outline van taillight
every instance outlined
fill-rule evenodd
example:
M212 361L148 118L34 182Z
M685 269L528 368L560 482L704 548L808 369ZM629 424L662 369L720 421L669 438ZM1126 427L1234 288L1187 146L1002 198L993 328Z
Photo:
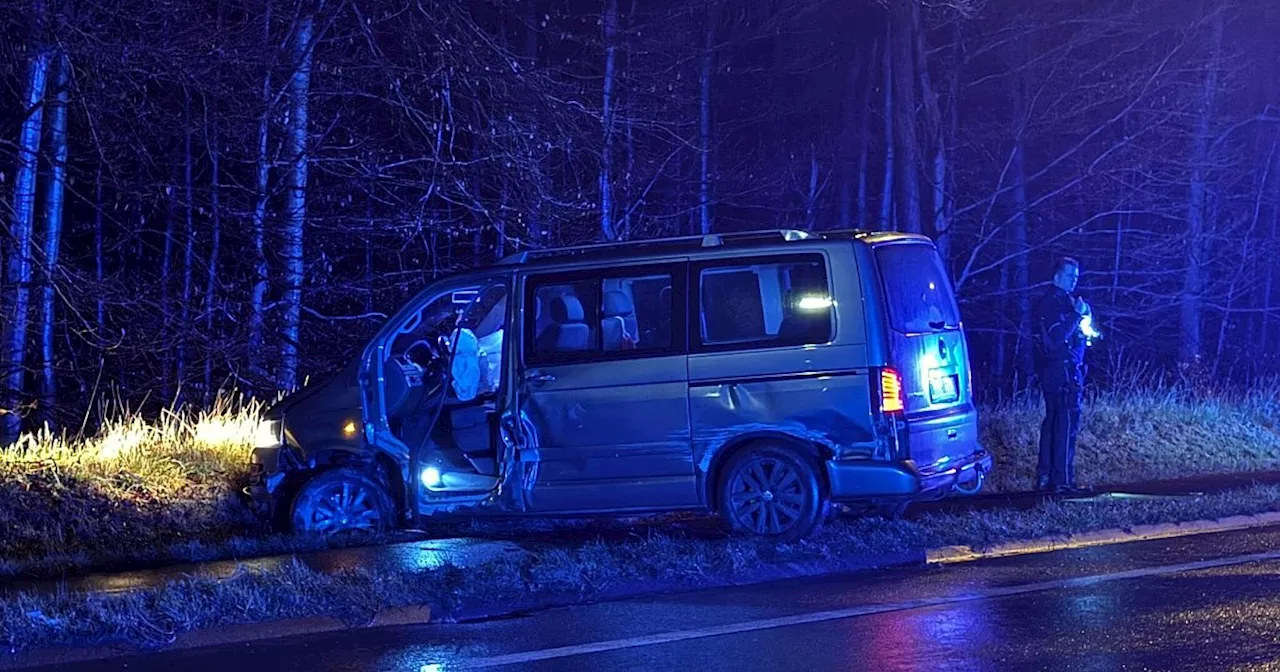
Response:
M890 413L901 412L905 409L902 393L902 382L900 374L892 369L886 368L881 370L880 395L880 412Z

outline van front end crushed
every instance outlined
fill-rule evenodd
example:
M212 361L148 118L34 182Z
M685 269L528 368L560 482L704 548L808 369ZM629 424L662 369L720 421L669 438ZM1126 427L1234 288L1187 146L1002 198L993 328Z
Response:
M248 482L242 493L250 507L259 514L269 518L274 517L281 495L290 472L297 469L297 458L290 449L284 446L254 447L250 457Z
M947 495L958 487L975 479L980 483L995 465L990 453L980 448L969 456L958 460L945 459L922 467L910 459L896 462L873 460L829 460L826 465L831 499L836 502L843 503L890 499L925 499Z

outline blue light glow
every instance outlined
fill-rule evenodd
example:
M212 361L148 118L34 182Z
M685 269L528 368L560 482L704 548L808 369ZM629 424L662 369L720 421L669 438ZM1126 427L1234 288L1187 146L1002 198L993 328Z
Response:
M441 474L439 469L435 467L426 467L421 474L421 480L424 486L428 488L433 488L438 487L441 483Z

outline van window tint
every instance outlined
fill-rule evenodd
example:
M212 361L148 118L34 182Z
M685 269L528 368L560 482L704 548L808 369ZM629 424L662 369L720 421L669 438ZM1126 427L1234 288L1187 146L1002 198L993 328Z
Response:
M702 269L699 276L700 298L700 335L703 346L820 344L830 341L832 330L832 304L825 265L819 256L801 260L773 261L756 264L728 265Z
M672 279L669 274L637 274L562 281L550 278L544 281L534 281L535 316L533 353L537 356L558 358L568 353L577 353L588 359L594 354L641 350L662 350L671 347Z
M931 246L920 244L895 244L875 248L875 254L887 297L889 317L892 328L900 332L915 333L959 327L959 314L951 284L939 256Z

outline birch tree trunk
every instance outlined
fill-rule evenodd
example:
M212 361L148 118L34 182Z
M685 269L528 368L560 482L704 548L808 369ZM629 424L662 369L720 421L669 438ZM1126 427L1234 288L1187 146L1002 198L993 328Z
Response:
M278 383L281 390L291 390L297 387L302 289L304 273L303 241L306 218L306 190L308 170L308 102L313 52L314 15L307 13L300 18L294 39L293 52L295 68L290 85L290 112L288 134L289 155L291 163L286 196L287 206L284 233L284 310L282 334L281 367Z
M51 161L50 178L45 196L44 272L42 276L41 345L41 359L38 409L43 420L51 425L57 402L57 383L55 371L54 330L56 322L55 308L56 288L63 224L67 154L67 109L70 61L64 54L59 54L51 65L55 69L53 99L50 108L50 129L49 136Z
M43 100L52 57L48 48L37 41L27 72L25 90L22 100L25 116L20 127L17 150L18 162L14 183L13 216L10 227L13 243L7 265L7 285L13 295L0 308L4 311L7 325L3 356L5 401L0 411L0 443L9 443L16 440L21 427L21 406L24 389L25 357L30 306L30 286L32 278L32 263L31 252L35 214L38 161L43 120ZM44 7L38 4L36 26L42 25Z

